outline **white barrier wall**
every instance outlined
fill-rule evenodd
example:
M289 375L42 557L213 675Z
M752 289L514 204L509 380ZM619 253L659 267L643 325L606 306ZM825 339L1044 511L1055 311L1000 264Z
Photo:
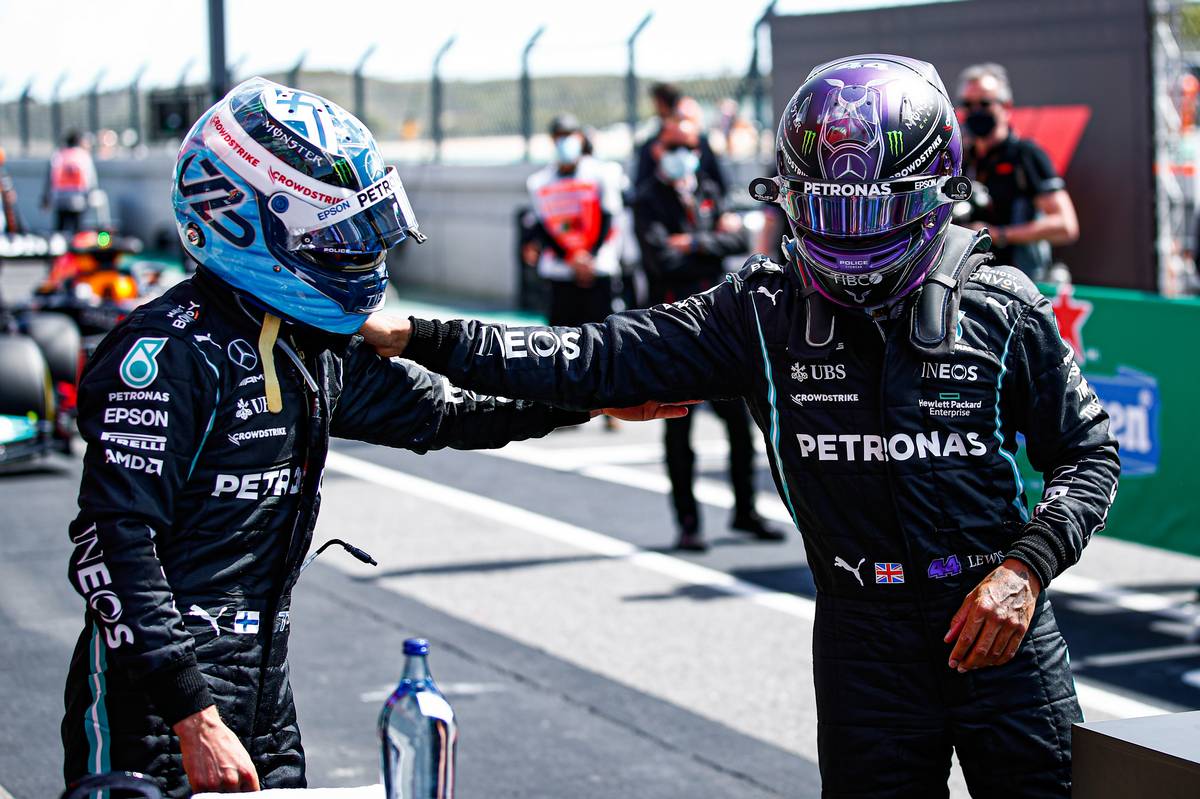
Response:
M399 169L423 231L429 238L423 246L407 241L399 247L391 262L397 285L419 287L445 293L515 304L517 285L515 210L528 202L524 179L538 166L525 164L490 166L430 164L400 164ZM177 240L170 200L174 156L162 154L139 159L97 162L100 185L108 195L114 217L123 231L141 238L152 248L160 248L165 241L174 247ZM52 219L40 206L48 165L42 159L13 159L5 167L14 180L24 221L35 231L48 231ZM745 185L755 168L749 165L735 170L731 186Z

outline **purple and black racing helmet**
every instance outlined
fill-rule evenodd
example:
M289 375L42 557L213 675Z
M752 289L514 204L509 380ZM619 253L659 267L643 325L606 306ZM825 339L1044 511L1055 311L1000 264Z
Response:
M787 105L779 124L776 147L777 177L754 179L749 189L756 200L779 203L787 215L793 236L784 249L806 283L838 305L870 309L888 304L917 288L939 257L951 217L952 203L970 195L970 182L961 177L962 143L954 107L933 65L903 56L872 54L843 58L815 68Z

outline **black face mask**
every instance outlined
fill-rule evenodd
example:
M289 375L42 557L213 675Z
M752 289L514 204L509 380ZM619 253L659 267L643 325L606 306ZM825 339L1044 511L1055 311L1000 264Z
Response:
M981 138L985 138L995 130L997 123L996 116L989 110L980 108L970 112L965 119L965 125L970 132L975 136Z

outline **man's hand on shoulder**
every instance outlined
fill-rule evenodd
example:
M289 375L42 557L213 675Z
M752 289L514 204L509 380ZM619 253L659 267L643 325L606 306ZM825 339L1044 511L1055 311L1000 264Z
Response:
M381 357L392 357L401 355L406 347L412 334L412 326L409 319L385 312L378 312L370 315L359 331L366 343L376 350Z
M228 792L255 791L260 789L257 773L248 753L239 739L221 720L215 706L210 706L178 722L172 727L179 739L183 763L192 791L196 793L205 791Z
M946 643L956 642L949 659L949 667L962 673L974 669L1007 663L1016 653L1033 618L1037 597L1041 590L1040 580L1025 563L1010 557L986 577L965 599L953 618L945 639Z

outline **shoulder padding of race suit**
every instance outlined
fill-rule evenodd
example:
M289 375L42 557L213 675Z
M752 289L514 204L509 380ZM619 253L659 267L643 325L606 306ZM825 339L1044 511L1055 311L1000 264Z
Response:
M993 257L989 252L991 240L987 232L949 225L941 255L923 282L919 295L913 303L910 340L915 348L930 355L948 355L953 350L953 338L950 334L956 327L962 289L975 271Z

